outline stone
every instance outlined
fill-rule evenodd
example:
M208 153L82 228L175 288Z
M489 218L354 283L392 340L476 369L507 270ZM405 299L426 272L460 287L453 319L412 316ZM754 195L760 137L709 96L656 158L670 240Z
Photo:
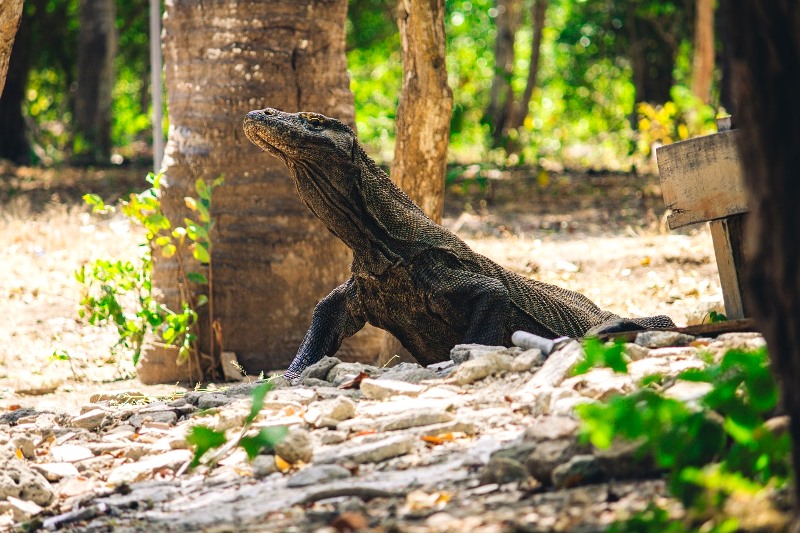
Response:
M608 449L594 450L593 453L606 479L642 479L658 473L658 469L650 456L639 452L642 442L616 439Z
M223 351L220 356L221 364L225 381L242 381L244 377L241 366L235 352L229 351Z
M418 383L425 380L435 379L439 377L436 371L432 369L423 367L414 363L402 362L389 369L376 379L381 380L391 380L412 383Z
M340 422L352 418L356 410L356 405L354 401L344 396L339 396L332 399L314 402L308 408L304 415L304 420L315 427L335 427Z
M153 473L166 468L176 470L191 459L192 453L188 450L174 450L136 462L127 463L113 469L108 475L107 481L108 485L115 487L124 484L129 484L146 479L152 475Z
M674 384L663 391L663 396L681 401L685 403L696 403L712 390L713 386L709 383L703 382L694 382L678 380Z
M489 346L478 344L460 344L455 346L451 349L450 356L451 359L454 363L459 365L467 361L480 358L486 355L504 351L508 349L504 346Z
M16 393L21 395L38 396L53 393L63 382L63 380L55 377L31 376L31 378L22 382L17 383L14 387Z
M80 475L78 470L72 463L41 463L39 464L32 464L30 465L32 469L42 474L48 481L55 482L59 481L64 478L74 477Z
M117 390L107 391L94 394L90 396L90 403L105 402L128 403L137 400L141 400L147 397L135 389L119 389Z
M378 376L385 371L374 366L358 363L341 363L330 370L325 379L330 383L337 387L356 378L362 371L372 377Z
M681 333L672 331L663 331L652 330L648 331L643 331L638 333L635 340L635 344L649 348L658 348L678 346L689 346L695 339L695 337Z
M494 456L489 461L482 471L479 478L481 485L486 485L491 483L504 484L519 481L523 481L529 477L529 473L524 464L510 457Z
M597 461L593 455L575 455L566 462L553 469L551 476L552 482L555 487L561 489L574 487L580 485L592 483L602 479L603 473Z
M513 362L513 357L504 353L498 352L494 352L482 356L476 359L472 359L467 361L462 364L451 374L451 378L459 385L467 385L483 379L489 376L510 370Z
M416 439L412 436L401 435L359 445L343 444L319 454L314 462L318 464L340 463L348 461L358 464L367 463L375 463L409 453L413 448Z
M550 355L541 367L531 378L514 396L515 400L525 403L531 403L540 389L547 387L558 387L563 380L567 378L578 363L584 360L585 356L582 346L576 341L570 341L561 348Z
M517 356L512 363L511 371L516 372L525 372L543 364L546 360L546 356L543 355L540 349L534 348L526 350Z
M36 453L34 441L27 435L15 435L10 441L10 443L15 450L19 450L22 455L27 459L32 460L36 459Z
M53 446L50 450L50 454L54 462L75 462L87 459L93 457L94 453L88 448L80 445L64 444L62 445Z
M198 408L202 410L223 406L231 402L231 398L222 393L205 393L200 396L196 404Z
M276 454L290 464L306 463L310 463L313 457L313 451L312 442L309 434L306 430L298 428L299 429L292 429L284 439L275 445L274 449Z
M631 361L636 361L650 357L651 350L649 348L639 345L635 343L625 343L625 352L628 356Z
M576 439L580 428L579 423L572 418L560 416L547 416L535 420L533 425L527 428L523 434L523 442L539 443L548 440L553 440L569 438Z
M578 395L578 396L558 398L552 401L548 412L552 415L561 416L577 416L575 409L577 406L589 403L596 403L596 400L586 397Z
M103 409L93 409L74 418L71 421L73 426L89 430L91 431L99 429L103 424L108 414Z
M378 431L389 431L400 430L409 428L449 422L453 420L453 415L444 411L410 411L410 412L393 415L376 420Z
M140 428L146 423L158 423L173 426L177 421L177 413L172 410L164 410L160 411L149 412L133 415L128 419L128 423L136 428ZM203 399L199 401L202 403Z
M311 465L299 471L289 478L287 482L287 486L292 488L323 484L328 482L351 477L351 472L347 469L341 466L333 464L324 464L320 465Z
M537 445L533 446L525 461L525 465L530 474L537 479L545 483L552 483L551 475L554 469L558 466L566 462L572 457L579 453L580 448L577 442L573 439L562 439L546 440L541 442Z
M360 383L360 388L364 396L369 399L382 400L394 396L403 395L411 397L417 396L425 390L425 387L407 382L384 379L374 379L366 378Z
M275 456L270 454L265 454L263 455L257 455L250 463L256 478L262 478L279 471L276 464Z
M320 444L327 445L331 445L338 444L345 441L347 437L347 432L341 431L325 431L320 434L316 432L315 436L319 439Z
M6 500L7 504L13 515L14 519L18 522L28 521L32 517L36 516L42 512L43 508L32 501L28 501L16 498L12 496L8 496Z
M669 362L663 358L658 358L653 357L631 362L628 365L628 373L635 382L640 382L643 378L654 375L660 375L665 376L670 373L670 367Z
M14 497L25 501L29 501L41 506L47 506L53 499L54 493L50 484L44 476L33 470L15 457L10 457L0 469L0 499Z
M619 373L615 372L609 368L602 367L591 369L586 373L568 378L561 383L562 387L571 389L577 391L580 395L588 397L596 400L605 401L616 395L624 394L632 391L636 388L634 382L628 374Z
M301 385L306 378L310 378L322 380L326 380L329 371L342 362L338 358L332 357L323 357L320 361L304 369L297 381L298 381Z

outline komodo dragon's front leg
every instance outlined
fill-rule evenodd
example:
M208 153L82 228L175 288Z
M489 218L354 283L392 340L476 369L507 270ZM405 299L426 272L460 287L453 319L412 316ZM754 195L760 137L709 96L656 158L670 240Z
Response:
M311 325L306 334L296 356L284 375L288 379L296 379L304 369L317 362L325 356L331 356L335 354L344 339L353 335L365 326L366 322L361 312L352 276L348 281L339 286L316 305L313 313Z

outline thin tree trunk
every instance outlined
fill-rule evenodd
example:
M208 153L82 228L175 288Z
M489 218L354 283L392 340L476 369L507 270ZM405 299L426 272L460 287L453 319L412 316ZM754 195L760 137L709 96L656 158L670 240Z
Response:
M448 85L445 58L444 0L400 0L398 7L398 24L402 41L403 85L397 113L395 154L390 176L423 210L430 218L437 222L442 220L447 148L449 141L449 130L452 108L452 91Z
M748 275L750 303L766 339L776 374L783 385L783 401L791 416L790 430L793 442L793 461L796 480L800 480L800 331L800 249L797 244L800 233L800 210L796 207L800 194L800 108L797 104L800 84L800 4L792 0L727 0L724 5L731 34L731 63L738 111L737 122L742 132L739 145L749 197L750 210L749 244L751 252ZM800 531L798 504L800 500L800 483L794 482L795 523L791 531Z
M78 75L74 114L76 128L75 135L75 150L74 159L83 163L108 162L111 152L111 119L112 91L114 83L114 60L116 53L117 38L116 31L116 6L114 0L80 0L80 25L78 59Z
M530 62L526 87L515 112L509 122L507 129L517 129L522 126L529 112L530 101L534 90L536 86L540 60L542 36L548 0L533 0L531 11L532 38Z
M0 95L2 95L14 40L21 20L23 9L23 0L4 0L0 7Z
M495 19L496 31L495 54L495 72L490 93L490 102L486 112L485 119L489 123L493 136L493 140L496 145L500 143L513 102L513 93L511 85L514 63L514 45L516 33L520 20L520 0L496 0L497 15Z
M693 65L692 72L692 93L705 103L709 102L714 69L715 46L714 27L714 0L696 0L696 10Z

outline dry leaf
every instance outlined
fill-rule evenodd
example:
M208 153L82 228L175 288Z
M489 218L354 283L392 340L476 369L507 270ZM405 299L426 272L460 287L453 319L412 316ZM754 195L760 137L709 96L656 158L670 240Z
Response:
M18 447L15 451L15 454L17 458L21 460L25 458L24 457L21 449L19 448Z
M440 434L431 436L423 436L421 437L423 441L429 444L436 445L440 445L446 442L455 440L452 433L444 433Z
M275 455L275 463L276 467L280 472L284 473L288 471L291 467L290 463L289 463L278 455Z
M350 381L346 382L339 386L340 389L349 389L358 388L363 380L370 377L367 373L362 371L354 378Z
M337 532L343 533L348 532L365 530L369 527L369 523L367 519L363 514L356 512L344 512L331 521L330 526L334 528Z
M357 432L352 436L353 438L367 435L371 435L376 433L376 430L364 430Z
M422 490L416 490L408 493L404 507L404 511L409 512L435 509L440 510L444 508L451 498L451 494L447 492L434 492L429 494Z

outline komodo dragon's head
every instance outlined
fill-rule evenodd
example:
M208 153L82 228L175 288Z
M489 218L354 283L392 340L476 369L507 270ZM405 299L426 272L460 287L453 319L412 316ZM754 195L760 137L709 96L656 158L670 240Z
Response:
M319 162L335 163L355 160L357 153L357 143L356 136L352 129L338 120L316 113L307 112L289 113L270 108L248 112L245 118L243 126L246 135L250 141L264 150L282 159L286 163L311 160Z

